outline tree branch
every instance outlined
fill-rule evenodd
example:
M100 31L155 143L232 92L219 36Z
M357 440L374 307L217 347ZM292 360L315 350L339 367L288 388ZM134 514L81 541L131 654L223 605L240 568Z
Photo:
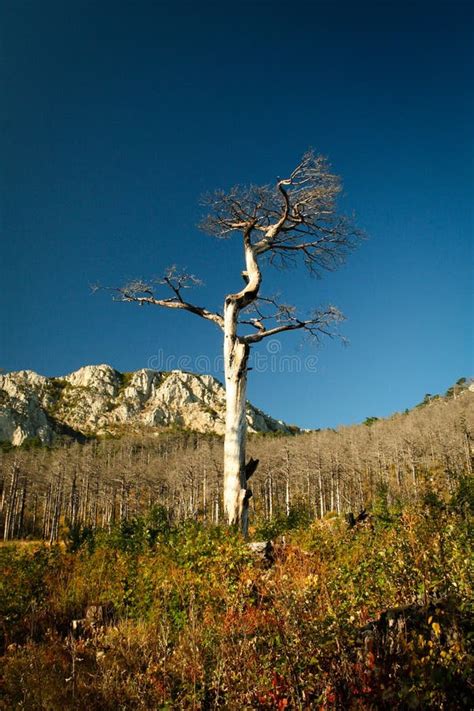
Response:
M300 330L304 330L313 338L319 340L320 336L324 334L332 338L338 336L335 325L344 319L343 315L335 306L330 306L325 309L318 310L308 319L300 319L296 317L294 308L283 304L280 308L280 312L275 315L241 322L252 326L257 329L257 333L246 335L241 337L241 341L250 344L259 342L265 338L279 334L287 331ZM267 328L263 322L265 318L274 318L282 322L273 327Z
M270 263L282 266L291 266L295 258L301 255L304 263L311 272L318 274L320 270L332 270L344 261L346 255L365 235L354 226L352 219L336 214L336 200L341 190L340 178L333 174L326 160L309 150L288 178L278 180L274 186L233 187L228 193L220 191L206 198L206 203L212 210L201 226L214 236L227 238L233 231L245 231L251 224L250 237L255 258L269 253Z
M152 305L167 308L184 310L199 316L214 323L224 330L224 320L221 314L190 303L183 298L182 291L191 287L200 285L202 282L193 275L185 272L179 272L176 266L169 267L162 278L150 283L139 280L132 281L122 287L108 289L115 293L118 301L138 303L140 305ZM167 298L158 298L155 293L155 284L166 287L173 292L174 296Z
M124 289L116 290L121 294L121 298L117 300L123 301L139 303L140 305L149 304L163 307L180 309L188 311L213 322L222 329L224 325L223 319L221 315L215 312L211 312L204 308L182 300L172 299L157 299L153 297L140 297L132 295Z

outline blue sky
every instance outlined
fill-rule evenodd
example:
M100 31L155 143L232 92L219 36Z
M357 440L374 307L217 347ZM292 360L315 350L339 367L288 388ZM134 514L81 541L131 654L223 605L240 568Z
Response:
M308 146L327 156L345 184L340 210L358 213L358 223L370 237L339 271L316 281L300 271L266 273L266 287L305 309L320 303L336 303L348 317L342 329L351 346L330 342L315 351L294 334L282 334L276 349L302 363L289 373L261 344L258 350L270 360L265 372L250 372L249 399L273 415L309 428L361 421L367 416L384 416L419 402L425 393L442 392L459 377L473 374L472 226L473 158L473 15L468 2L276 3L68 2L9 2L2 2L1 217L0 367L7 370L32 369L47 375L61 375L85 364L106 362L125 371L186 357L196 367L220 354L220 334L214 326L191 315L114 303L106 293L90 295L90 283L118 285L133 277L154 277L173 262L188 268L206 282L195 294L196 302L219 309L226 291L240 287L241 250L237 240L218 242L196 230L203 211L198 202L202 193L238 183L267 183L291 170ZM308 355L317 357L317 367L306 368Z

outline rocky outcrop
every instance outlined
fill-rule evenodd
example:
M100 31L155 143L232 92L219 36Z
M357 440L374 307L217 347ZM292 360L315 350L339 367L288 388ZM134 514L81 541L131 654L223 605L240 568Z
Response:
M208 375L199 375L180 371L162 372L144 369L131 373L122 373L107 365L85 366L62 378L48 378L31 371L21 371L0 375L0 440L19 445L28 439L36 438L50 445L59 435L68 434L76 437L109 434L117 435L128 432L157 431L165 427L176 426L197 431L224 434L225 392L221 382ZM248 404L247 417L249 432L289 431L287 426Z

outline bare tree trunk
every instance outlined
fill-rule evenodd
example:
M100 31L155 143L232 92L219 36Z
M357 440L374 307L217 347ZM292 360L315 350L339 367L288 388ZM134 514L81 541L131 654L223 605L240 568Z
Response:
M360 465L360 461L357 461L357 471L358 493L358 499L359 497L358 507L361 511L365 508L364 503L365 498L364 495L362 480Z
M268 479L268 517L270 521L273 517L273 477L271 473L270 472Z
M395 454L395 467L397 482L398 492L401 493L402 491L402 479L401 464L398 447L396 447Z
M35 492L34 499L34 501L32 517L31 526L31 532L34 538L35 536L36 538L36 526L37 518L38 500L38 496Z
M408 453L409 459L409 463L412 475L412 480L414 493L415 499L418 495L417 488L417 477L415 459L413 449L409 449Z
M239 313L257 298L261 281L261 274L250 238L253 223L247 227L244 234L244 245L246 270L242 275L246 284L241 292L228 295L225 300L223 325L224 333L224 359L226 394L226 421L224 445L224 509L229 525L240 524L243 534L247 535L248 525L248 506L252 492L247 486L247 481L257 466L247 472L245 465L247 423L246 418L246 401L247 365L250 349L249 343L238 336L237 330Z
M203 520L207 522L207 478L206 471L203 472L202 493L202 503L203 501L202 510Z
M47 492L45 492L44 497L42 529L42 539L45 540L49 537L49 524L50 520L49 516L50 512L52 496L52 485L49 481Z
M321 520L324 517L325 513L324 496L323 491L322 478L321 465L321 461L318 468L318 474L319 494L319 498L320 516Z
M62 507L63 483L62 475L60 473L57 478L55 495L54 500L54 507L52 511L50 530L49 537L49 542L51 545L58 540L59 534L59 527Z
M464 428L464 435L463 439L464 439L465 452L466 468L469 475L472 475L473 471L472 457L471 436L466 426Z
M77 524L78 509L79 499L77 485L77 474L75 470L73 476L71 485L70 500L70 518L71 524L74 528Z
M15 529L15 515L17 506L18 494L19 468L16 462L14 462L12 467L10 488L7 500L4 527L4 540L7 541L13 538Z
M247 488L247 478L245 469L246 435L247 426L246 415L247 362L249 354L249 346L241 341L237 334L237 320L239 311L241 307L236 298L228 297L225 304L224 315L224 356L226 399L226 416L224 446L224 509L229 525L240 525L245 535L247 533L248 521L248 501L250 497Z
M3 513L5 505L6 499L6 477L2 477L2 482L1 484L2 492L0 500L0 513Z
M233 342L230 348L225 348L226 411L226 422L224 446L224 506L229 525L241 523L243 530L247 524L246 517L247 508L245 504L247 491L245 469L246 431L246 393L248 346L230 338Z
M16 524L16 536L20 539L24 537L24 520L26 503L27 491L27 480L25 475L23 482L21 497L18 508L18 514Z

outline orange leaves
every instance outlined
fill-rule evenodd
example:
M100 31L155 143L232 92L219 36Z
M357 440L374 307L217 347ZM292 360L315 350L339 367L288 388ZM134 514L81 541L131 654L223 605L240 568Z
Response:
M225 614L222 623L222 627L224 634L233 635L241 635L250 636L258 633L263 633L269 630L275 631L279 628L280 620L274 612L254 606L250 606L241 611L230 608Z

